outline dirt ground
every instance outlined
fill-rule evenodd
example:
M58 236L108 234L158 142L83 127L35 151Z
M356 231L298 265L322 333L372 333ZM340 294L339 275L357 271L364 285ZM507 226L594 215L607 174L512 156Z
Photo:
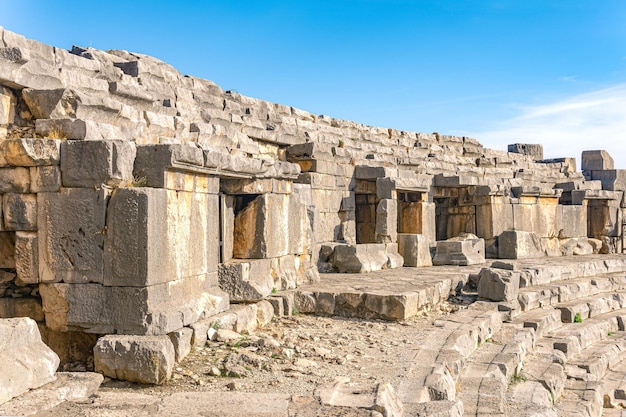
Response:
M167 384L160 386L146 386L120 381L105 379L100 391L135 392L160 396L178 392L199 391L233 391L271 393L280 393L292 395L312 395L317 387L338 381L363 382L386 382L397 383L407 364L403 359L407 354L425 342L434 321L459 307L455 305L443 304L435 311L428 312L402 323L372 320L320 317L301 315L290 317L276 318L266 327L250 335L237 335L219 330L218 334L222 339L233 336L225 341L210 341L204 348L196 348L182 361L176 365L172 378Z

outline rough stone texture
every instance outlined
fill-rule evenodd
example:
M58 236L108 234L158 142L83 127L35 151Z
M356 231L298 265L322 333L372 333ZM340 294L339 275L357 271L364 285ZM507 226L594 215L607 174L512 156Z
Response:
M525 144L517 143L508 145L508 152L515 153L523 154L529 156L535 161L543 160L543 146L540 144Z
M58 165L60 162L60 149L61 141L53 139L14 139L0 142L0 151L9 165L16 166L26 167L48 165Z
M441 241L437 242L436 251L433 260L433 265L469 265L485 263L485 243L484 239L462 238L460 239L454 238L446 241Z
M168 334L173 346L175 354L175 361L179 362L187 356L191 351L192 344L191 344L193 333L193 328L185 327Z
M73 282L77 283L96 282L101 283L103 279L103 252L105 236L106 209L109 196L107 190L81 189L63 189L58 193L41 193L37 194L38 208L39 241L39 275L42 282Z
M384 244L360 244L358 245L339 245L335 247L331 258L331 262L340 273L351 273L376 271L387 268L389 259Z
M270 260L266 259L242 261L235 261L219 265L219 284L220 288L228 293L232 301L237 302L251 302L261 300L276 290L275 283L270 270Z
M30 391L0 406L0 415L33 415L44 412L66 401L71 401L84 399L96 393L104 378L101 374L90 372L58 372L55 380L35 390Z
M202 167L204 164L203 150L193 144L186 143L184 144L165 144L141 146L137 148L133 174L137 178L145 179L145 185L151 187L165 188L167 184L165 180L165 170L177 164L196 166Z
M16 268L18 282L23 285L28 284L35 284L39 283L39 269L38 236L36 232L20 232L16 232L15 251Z
M51 329L63 331L74 330L100 334L114 333L148 335L161 335L166 334L205 318L220 313L228 308L228 295L212 285L217 279L216 272L213 277L192 277L146 287L109 287L98 284L70 284L60 283L40 285L40 292L47 325Z
M101 337L94 348L94 364L96 371L106 376L117 379L147 384L163 384L170 379L175 362L175 354L174 347L169 337L165 336L111 336Z
M415 267L432 266L432 260L430 252L430 243L425 235L418 234L414 234L398 233L398 251L404 260L404 266L411 267Z
M509 302L517 300L520 284L520 276L519 272L508 271L501 269L487 268L483 268L480 272L478 287L478 293L479 297L488 299L492 301L502 301Z
M360 386L355 384L345 383L338 383L332 387L319 389L317 393L323 405L340 407L361 408L380 412L383 416L394 417L404 416L402 404L391 384L383 383L367 386Z
M0 168L0 193L28 193L30 189L30 177L28 168L20 167L16 167L12 168ZM36 190L32 191L36 193Z
M65 140L61 146L61 169L63 186L67 187L88 188L99 187L103 185L115 187L133 183L133 169L136 151L135 145L131 142L117 140L81 141Z
M535 234L530 232L516 231L504 231L498 238L498 253L500 258L505 259L518 259L538 257L543 255L541 248L541 243Z
M8 193L3 196L2 209L4 217L4 230L23 231L36 231L38 226L37 206L37 194L22 194Z
M614 165L614 161L607 151L603 150L588 150L582 152L582 156L581 167L582 171L590 172L600 170L611 170L615 169Z
M13 318L11 319L0 319L0 367L2 371L0 375L0 404L31 389L39 387L54 380L54 375L59 364L59 357L41 341L41 337L36 322L28 318Z

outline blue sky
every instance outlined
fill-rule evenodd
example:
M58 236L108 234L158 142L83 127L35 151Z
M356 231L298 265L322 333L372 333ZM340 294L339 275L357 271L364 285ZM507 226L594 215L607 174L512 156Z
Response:
M0 26L46 43L69 49L73 44L104 49L122 49L149 54L168 62L182 72L212 80L226 89L233 89L243 94L365 124L422 132L436 132L476 137L486 146L501 149L514 142L543 143L546 157L573 156L579 161L582 149L606 149L614 156L618 168L626 168L626 0L459 0L455 1L365 0L306 1L302 0L149 2L109 0L105 2L1 0Z

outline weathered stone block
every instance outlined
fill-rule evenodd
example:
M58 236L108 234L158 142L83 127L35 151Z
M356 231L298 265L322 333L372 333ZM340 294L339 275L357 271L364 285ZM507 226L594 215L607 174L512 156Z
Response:
M109 335L99 339L94 349L94 364L96 371L106 376L117 379L146 384L163 384L170 379L175 362L175 352L171 340L166 336L125 336Z
M59 364L59 357L41 341L41 337L36 322L29 318L0 319L0 370L0 404L31 389L34 389L54 380L54 375Z
M100 140L123 139L126 137L119 127L105 123L101 123L90 120L72 119L38 119L35 121L36 133L43 137L58 136L71 140L90 140L95 141Z
M3 196L3 203L4 225L5 230L26 231L32 231L37 230L37 198L36 194L22 194L8 193Z
M39 166L30 168L30 189L32 193L49 192L56 192L60 190L61 186L61 169L57 166ZM15 168L19 170L23 168Z
M105 190L83 189L63 189L58 193L38 193L38 223L40 227L39 244L39 275L42 282L103 282L103 254L105 230L106 211L109 192Z
M437 243L435 255L432 261L433 265L459 265L464 266L483 263L485 262L485 246L484 239L472 238L467 239L463 238L453 238L445 241L438 241Z
M4 297L0 299L0 318L28 317L38 322L44 322L44 315L41 303L38 299L29 297L15 298L8 298Z
M385 244L360 244L356 245L337 245L334 250L330 260L339 273L357 273L375 271L381 270L387 268L389 259L386 249Z
M600 180L602 184L602 190L617 191L626 189L626 169L614 169L612 170L607 170L591 171L591 178L594 180Z
M60 162L60 149L61 141L53 139L13 139L0 142L0 153L3 154L6 161L9 165L26 167L48 165L58 165Z
M219 284L220 288L228 293L232 301L237 302L249 302L261 300L271 294L272 290L276 288L274 280L271 273L271 261L268 259L258 259L260 260L238 261L233 261L219 265Z
M289 251L289 227L291 214L289 212L289 195L264 194L251 201L240 211L235 215L234 240L234 257L240 259L272 258L287 255ZM304 211L299 211L293 215L302 215ZM293 219L292 224L300 224Z
M38 240L38 236L36 232L25 232L17 231L16 235L15 252L16 268L18 284L35 284L39 283L39 265Z
M534 161L543 160L543 146L540 144L525 144L517 143L508 145L508 152L513 153L517 153L527 155L531 157Z
M15 268L16 265L15 256L16 232L0 232L0 268L5 268L10 269Z
M274 316L274 309L271 303L265 300L262 300L256 304L257 308L257 327L261 328L269 324L272 320Z
M589 172L597 170L614 170L614 160L607 151L603 150L587 150L582 152L581 167L582 171Z
M165 188L167 184L165 180L165 171L176 164L200 167L204 166L204 158L202 149L193 144L185 143L183 144L169 144L147 145L138 146L136 152L136 156L133 175L137 178L145 178L146 186L150 187Z
M15 117L15 109L17 104L15 95L8 89L0 85L0 125L5 125L14 123Z
M114 187L123 186L133 182L133 169L136 150L135 145L131 142L118 140L86 141L78 141L68 140L61 145L61 167L63 186L67 187L88 188L99 187L103 185Z
M389 243L396 242L397 240L398 209L396 200L388 199L379 200L376 210L376 221L375 238L377 243Z
M12 168L0 168L0 193L28 193L30 189L30 176L28 168L20 167L16 167ZM33 190L32 192L38 192Z
M543 256L543 254L540 241L534 233L521 231L503 231L498 238L498 245L499 257L503 259L519 259L537 257Z
M213 285L217 278L216 273L211 276L197 276L145 287L108 287L98 284L40 284L40 292L47 326L55 330L65 331L72 330L103 334L108 333L150 335L159 335L166 334L205 318L219 313L227 309L229 305L228 295Z
M415 234L399 233L397 238L398 240L398 251L404 260L404 266L413 267L432 266L432 260L430 252L430 244L426 236L419 234Z
M219 235L218 218L218 196L209 194L170 191L161 189L145 188L123 188L117 190L112 196L107 215L107 238L105 244L105 285L141 287L188 277L217 272Z
M486 298L493 301L504 301L508 302L517 300L520 283L520 276L519 272L509 271L503 269L487 268L483 268L480 273L478 288L478 293L479 297Z
M187 356L191 351L191 344L193 333L193 329L189 327L184 327L168 334L173 346L175 354L175 361L179 362Z

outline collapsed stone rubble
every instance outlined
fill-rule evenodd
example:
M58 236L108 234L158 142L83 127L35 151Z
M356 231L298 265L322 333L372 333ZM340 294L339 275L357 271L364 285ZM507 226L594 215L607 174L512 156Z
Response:
M541 144L510 144L508 152L486 149L474 138L418 133L361 125L225 91L210 81L184 75L153 57L119 50L103 51L75 46L69 51L39 43L0 27L0 318L29 317L29 336L36 321L42 337L64 369L96 370L106 376L144 383L163 384L169 379L176 362L211 339L217 327L247 333L294 312L403 321L476 283L477 296L492 302L498 312L480 312L482 319L500 321L489 333L527 310L566 301L566 290L553 288L536 295L522 290L561 279L564 270L521 268L523 261L623 253L626 170L615 169L612 157L604 150L583 151L580 173L573 157L544 160ZM365 409L402 416L402 403L434 413L432 401L446 401L459 416L463 411L448 383L462 381L461 363L473 353L475 346L452 361L443 361L444 351L435 355L438 365L426 371L431 393L418 402L386 384L363 388L340 385L317 396L324 406L342 405L344 391L363 392L344 401L368 404ZM46 377L36 382L2 382L0 403L51 381ZM586 263L595 273L571 273L572 278L624 272L619 255L611 260ZM565 323L613 302L604 301L560 309ZM11 321L0 321L0 336L9 339L15 330ZM372 289L394 280L404 289L399 292ZM513 375L509 369L495 381L501 387ZM623 331L623 322L613 321L609 332ZM319 273L342 273L329 283ZM331 287L353 281L348 292ZM385 401L384 411L377 411L376 401ZM59 362L46 364L54 375ZM411 272L388 273L403 266ZM0 345L3 354L14 346ZM450 374L450 362L460 366Z

